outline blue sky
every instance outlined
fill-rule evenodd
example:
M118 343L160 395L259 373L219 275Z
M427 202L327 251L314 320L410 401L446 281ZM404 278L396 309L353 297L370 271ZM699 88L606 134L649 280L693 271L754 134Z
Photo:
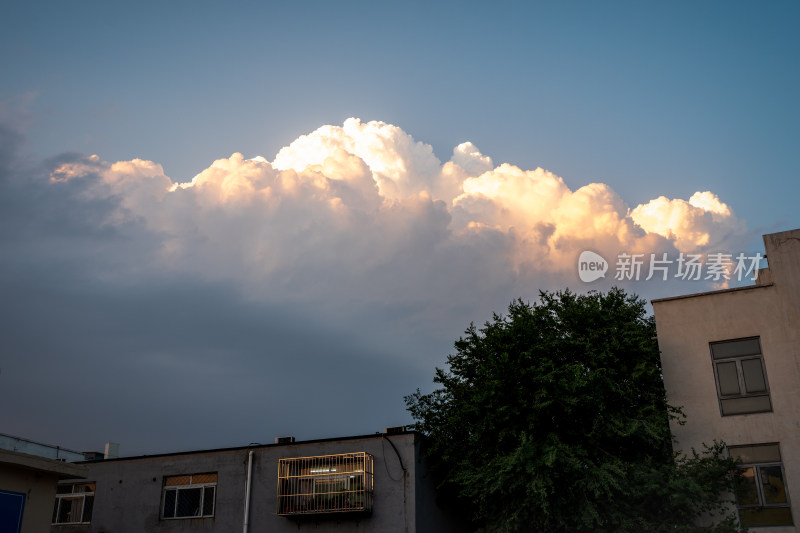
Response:
M0 419L0 430L74 447L100 447L105 440L122 440L124 454L253 442L253 418L261 432L311 438L372 431L406 421L401 396L427 386L458 335L473 320L480 323L515 297L535 298L539 288L585 288L567 266L582 246L612 256L626 246L646 252L761 251L760 234L798 228L800 109L800 40L796 2L546 3L539 4L259 2L21 2L6 6L0 24L0 154L3 190L4 308L8 348L0 356L4 394L33 389L43 402ZM181 435L160 435L134 422L162 427L168 417L154 416L165 403L172 418L186 414L184 399L193 379L212 384L233 400L202 403L208 413L223 413L239 401L263 405L288 394L296 408L246 411L242 420L226 421L228 438L204 435L189 418ZM311 196L296 198L284 187L279 208L219 191L270 181L324 162L299 144L281 167L275 154L325 124L340 128L315 134L334 165L296 183ZM313 407L348 376L372 384L370 409L363 419L335 424ZM69 425L47 410L48 403L75 390L97 391L101 381L111 397L106 417L79 416ZM185 184L202 171L206 177L180 195L145 201L150 183ZM170 372L181 372L180 385L139 409L136 391L167 383ZM641 283L627 286L649 298L710 287ZM614 214L608 225L589 233L570 215L582 211ZM271 392L242 392L237 384L268 373ZM546 169L555 175L516 176L510 167L465 184L505 162L521 170ZM294 375L313 367L316 389L299 394ZM456 163L457 191L438 188L448 162ZM385 177L377 166L400 160L408 175ZM580 198L559 203L591 182L605 185ZM341 402L353 410L365 400L348 391ZM391 139L386 151L353 145ZM472 142L471 156L453 156L454 147ZM691 205L690 197L705 190L716 196ZM336 337L336 357L311 356L325 351ZM345 220L331 205L333 199L350 209ZM367 166L380 187L361 179ZM547 197L560 176L566 189ZM126 384L125 374L141 376L141 385ZM246 162L257 155L272 163L259 166ZM225 160L224 170L209 170L215 160ZM135 159L153 162L116 166ZM669 203L649 204L662 195Z
M600 179L623 191L630 203L649 200L656 182L669 197L691 194L697 188L720 189L746 219L769 225L781 220L759 220L765 202L777 200L753 185L767 177L789 188L799 168L792 152L798 137L798 70L797 5L779 2L761 6L750 3L680 2L652 5L638 3L504 4L493 6L476 4L272 3L159 2L130 4L99 2L33 4L9 5L2 20L3 96L33 94L30 142L41 156L72 149L114 160L141 157L163 163L167 174L189 178L213 160L236 151L271 158L281 146L323 124L338 124L350 116L393 123L433 146L443 159L458 142L471 141L493 158L529 168L546 167L577 185ZM793 211L777 210L786 219Z

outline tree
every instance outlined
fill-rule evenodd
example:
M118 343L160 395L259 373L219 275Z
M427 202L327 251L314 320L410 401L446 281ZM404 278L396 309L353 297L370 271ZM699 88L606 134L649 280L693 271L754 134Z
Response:
M429 394L413 393L405 401L424 439L423 444L442 498L458 504L471 518L475 529L483 531L615 531L738 531L729 503L734 462L724 457L724 445L717 443L687 457L673 456L668 418L682 414L666 402L653 318L646 313L644 301L617 288L605 293L540 292L540 301L531 305L520 300L510 303L507 316L496 315L479 330L472 324L455 344L456 353L446 359L450 370L436 369L434 381L442 387ZM695 528L692 521L704 514L717 522L707 528Z

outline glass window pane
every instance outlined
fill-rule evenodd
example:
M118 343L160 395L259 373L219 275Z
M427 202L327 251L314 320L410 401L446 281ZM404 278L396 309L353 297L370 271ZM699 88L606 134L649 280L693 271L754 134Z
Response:
M84 499L82 522L90 522L92 517L93 506L94 496L90 495L91 496L85 496Z
M748 397L725 399L721 400L722 413L725 415L730 415L772 411L769 396L754 396Z
M191 475L183 475L181 476L170 476L166 477L165 481L165 485L168 486L186 485L190 484L191 480Z
M781 456L778 444L769 444L771 445L745 446L730 447L729 452L730 456L743 464L758 463L781 462Z
M720 391L721 395L731 395L740 394L740 388L739 384L737 366L735 362L729 362L717 363L716 365Z
M758 337L751 339L747 339L727 342L713 343L711 345L712 354L715 359L741 356L756 355L761 353Z
M73 491L73 485L71 484L59 484L57 487L57 494L71 494Z
M86 483L82 484L79 484L75 485L74 493L92 492L95 492L95 484L93 483Z
M765 505L787 503L786 492L782 474L782 468L778 465L772 466L762 466L758 467L763 492L765 500Z
M201 507L202 488L194 488L192 489L179 489L177 495L176 510L175 517L193 517L200 516Z
M171 518L175 516L176 490L166 490L164 497L164 509L163 516L166 518Z
M738 506L759 505L759 499L754 467L748 467L735 470L734 487L737 502Z
M212 516L214 513L214 504L215 486L208 486L204 487L203 502L203 516Z
M776 508L752 508L739 510L741 524L747 527L770 526L793 525L790 507L778 507Z
M56 523L69 523L80 522L83 502L83 497L63 497L60 504L56 521Z
M197 474L191 476L192 480L192 484L196 484L215 483L217 482L217 473L211 473L209 474Z
M83 498L79 497L70 500L70 505L69 522L80 522L82 516Z
M766 382L764 376L761 358L756 358L752 359L746 359L741 361L742 371L745 384L745 389L747 393L761 392L766 391Z

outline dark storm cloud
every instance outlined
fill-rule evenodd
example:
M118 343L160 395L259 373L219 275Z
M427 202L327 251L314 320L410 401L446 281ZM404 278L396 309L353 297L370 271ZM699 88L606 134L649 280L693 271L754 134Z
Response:
M51 186L48 171L78 157L67 153L45 162L40 168L22 168L14 156L22 138L6 126L0 130L3 142L0 152L0 248L0 318L3 342L0 354L0 401L8 407L0 417L0 431L79 449L100 449L106 440L122 442L124 454L265 442L285 433L308 438L377 431L383 426L407 421L401 398L429 375L388 357L380 344L361 341L353 331L334 330L322 324L313 311L245 299L235 283L216 283L146 268L160 244L158 237L135 221L109 225L108 217L118 206L117 198L97 199L85 194L97 176Z
M58 435L76 438L82 447L100 446L105 439L129 442L128 453L180 446L234 445L267 440L284 433L312 436L378 430L369 421L402 418L401 397L407 390L396 384L414 382L408 371L386 362L379 363L369 349L342 332L329 331L290 311L240 301L230 288L166 280L128 289L58 285L40 279L35 284L3 289L17 303L12 312L4 308L3 322L8 331L4 350L11 355L3 375L9 397L26 397L25 390L39 392L20 409L32 423L28 432L43 424ZM339 408L353 416L332 416Z

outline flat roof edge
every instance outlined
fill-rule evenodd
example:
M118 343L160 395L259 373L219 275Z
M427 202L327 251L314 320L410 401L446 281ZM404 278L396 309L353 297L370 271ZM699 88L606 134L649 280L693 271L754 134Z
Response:
M85 478L88 472L87 467L80 463L74 462L63 462L58 460L7 450L0 450L0 463L8 464L34 471L56 474L62 477L75 478L73 479Z
M76 454L81 455L84 453L60 446L44 443L37 441L17 436L4 433L0 433L0 437L7 437L11 439L15 439L20 441L38 445L49 448Z
M766 284L731 288L684 295L653 299L651 300L651 304L675 300L691 298L705 296L728 293L765 288L774 286L774 283L768 283Z
M123 457L77 462L72 464L80 464L103 463L130 460L144 459L197 454L230 452L235 451L265 448L284 447L290 447L302 444L311 444L342 441L383 437L388 437L410 435L414 435L418 432L414 430L408 430L401 433L384 434L379 432L372 434L316 439L301 441L297 441L290 443L277 443L255 444L244 446L210 449L193 450L145 455Z

